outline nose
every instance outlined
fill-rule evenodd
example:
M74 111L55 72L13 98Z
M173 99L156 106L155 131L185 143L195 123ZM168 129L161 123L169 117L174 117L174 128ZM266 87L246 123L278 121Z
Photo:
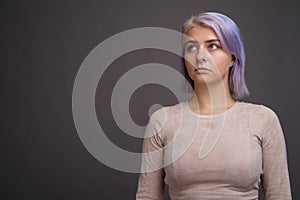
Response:
M198 49L197 56L197 60L199 64L201 64L205 62L207 62L207 54L204 48L203 47L199 47Z

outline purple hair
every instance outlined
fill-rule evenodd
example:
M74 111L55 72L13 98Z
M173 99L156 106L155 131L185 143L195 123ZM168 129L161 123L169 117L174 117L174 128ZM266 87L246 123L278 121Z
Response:
M246 85L244 77L245 69L245 60L246 60L243 42L239 27L237 25L233 20L226 16L222 14L213 12L206 12L197 16L193 16L188 20L184 24L182 28L182 33L187 34L190 29L198 25L209 27L213 29L217 35L224 50L228 52L233 56L234 60L234 65L230 68L229 79L229 86L230 92L233 98L238 99L248 96L249 92ZM182 59L183 63L183 68L184 74L187 79L191 84L194 88L193 80L189 76L186 69L184 59Z

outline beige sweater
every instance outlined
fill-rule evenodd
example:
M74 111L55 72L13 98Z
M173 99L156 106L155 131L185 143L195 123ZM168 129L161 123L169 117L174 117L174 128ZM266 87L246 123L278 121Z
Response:
M212 115L200 115L193 112L186 101L174 106L164 107L153 114L147 125L143 148L144 152L136 197L137 200L163 200L164 184L169 185L169 195L172 200L258 200L258 189L261 182L266 200L291 200L291 195L284 137L279 121L275 113L265 106L242 102L237 102L229 109L223 113Z

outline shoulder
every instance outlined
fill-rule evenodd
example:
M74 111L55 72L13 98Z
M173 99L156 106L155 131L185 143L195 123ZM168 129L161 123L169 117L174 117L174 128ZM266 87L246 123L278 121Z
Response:
M266 118L267 119L273 118L277 118L277 115L274 110L267 106L262 104L258 104L246 102L240 102L241 106L242 109L249 114L254 115L255 118L262 119Z
M165 120L170 117L176 115L176 114L181 112L181 104L183 103L178 103L178 104L166 106L163 106L158 109L151 114L150 116L150 120Z
M158 127L162 128L168 122L174 121L172 119L181 113L181 107L182 103L178 103L178 104L166 106L163 106L158 109L151 114L149 119L148 124L152 124Z
M252 128L254 130L262 135L269 135L266 133L270 133L275 134L274 130L281 130L281 127L279 119L277 115L274 110L267 106L260 104L246 103L242 103L244 108L246 112L249 116L250 125Z

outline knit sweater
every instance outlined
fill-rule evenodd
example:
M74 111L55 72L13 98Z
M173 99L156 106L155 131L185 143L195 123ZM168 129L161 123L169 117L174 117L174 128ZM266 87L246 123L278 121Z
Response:
M187 101L172 106L164 107L152 114L147 125L143 147L143 154L141 170L136 196L136 200L163 200L164 184L169 185L169 195L172 200L257 200L259 187L261 183L265 200L287 200L292 199L291 195L286 153L285 141L281 126L277 116L272 110L264 106L237 101L233 106L223 113L211 115L201 115L192 111Z

